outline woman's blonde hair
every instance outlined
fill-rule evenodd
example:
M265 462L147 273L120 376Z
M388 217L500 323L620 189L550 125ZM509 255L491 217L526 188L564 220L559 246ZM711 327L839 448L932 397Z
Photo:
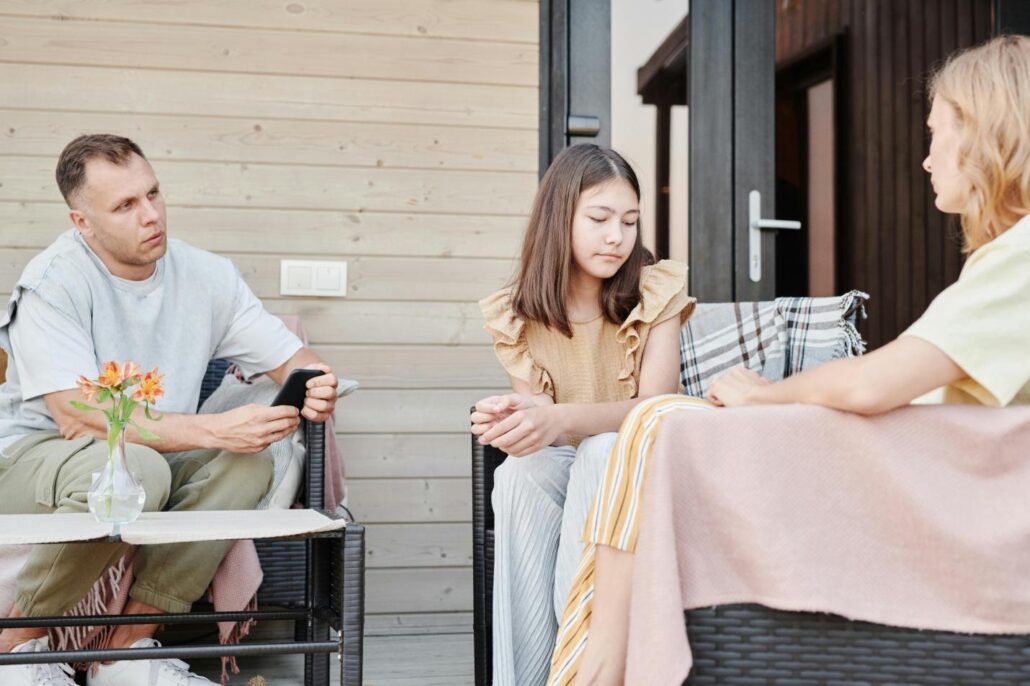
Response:
M994 239L1030 212L1030 37L1005 35L951 56L930 79L929 96L931 101L938 96L954 108L961 126L960 168L971 184L971 194L961 215L965 252L970 252Z

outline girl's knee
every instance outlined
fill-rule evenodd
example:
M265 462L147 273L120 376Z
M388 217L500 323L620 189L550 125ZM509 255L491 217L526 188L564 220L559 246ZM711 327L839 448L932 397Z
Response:
M592 436L582 441L577 452L575 464L576 471L586 468L592 471L603 469L608 462L613 447L615 443L617 434L612 432Z
M533 486L541 484L554 482L556 474L562 483L566 480L569 466L567 458L563 455L563 451L550 448L522 457L509 456L494 472L494 489L503 491L516 490L526 486Z

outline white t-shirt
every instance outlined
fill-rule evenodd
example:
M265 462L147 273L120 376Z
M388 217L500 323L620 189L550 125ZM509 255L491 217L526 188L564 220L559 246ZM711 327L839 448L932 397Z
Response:
M24 435L41 430L57 430L41 396L75 387L80 374L95 379L103 362L133 360L145 371L157 366L164 377L165 394L155 407L159 411L195 414L204 373L210 358L226 358L237 363L248 377L280 366L302 347L301 341L262 306L229 260L173 239L151 278L143 281L130 281L113 276L73 229L30 262L20 278L6 312L0 315L0 342L9 352L7 380L0 388L0 450Z

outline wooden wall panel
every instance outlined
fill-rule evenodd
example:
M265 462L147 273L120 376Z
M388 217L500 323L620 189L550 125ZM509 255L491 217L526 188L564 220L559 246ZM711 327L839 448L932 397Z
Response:
M536 3L522 0L346 0L306 0L302 2L283 3L279 0L212 0L190 4L186 15L181 3L158 2L142 3L137 0L92 0L88 5L78 0L22 0L4 3L4 11L7 15L45 18L125 20L129 16L133 21L161 24L249 28L268 28L298 33L310 31L448 38L481 39L488 35L493 41L535 44L538 36Z
M509 279L536 183L538 4L533 0L308 0L185 0L173 3L135 0L0 0L0 297L6 297L26 261L68 227L67 211L52 179L57 156L68 140L83 132L110 131L133 137L152 160L168 203L170 235L230 257L272 313L301 315L313 347L343 375L359 380L363 388L340 402L336 432L349 474L349 505L369 526L368 625L430 632L468 629L471 600L471 557L468 407L479 397L504 390L507 383L492 354L476 302ZM349 294L341 299L282 297L278 291L280 258L347 259Z
M990 37L991 0L792 0L776 3L777 29L776 53L778 63L794 59L831 37L843 33L845 44L845 149L841 151L847 176L842 192L848 211L839 229L845 249L846 288L857 288L870 292L869 317L859 325L871 348L892 340L923 312L932 298L958 277L962 262L957 219L944 216L934 206L928 176L920 166L928 151L926 79L934 67L955 50L980 43Z
M140 69L131 66L102 68L63 64L4 63L0 75L0 103L30 109L54 109L62 111L185 114L208 116L279 118L360 122L488 126L506 129L537 129L536 86L463 84L436 82L343 79L320 77Z
M536 182L536 174L527 172L481 172L414 169L360 168L331 165L275 165L221 162L155 161L153 166L161 182L166 200L173 205L268 209L308 209L388 212L402 210L417 212L522 216L528 212ZM0 201L41 201L51 199L54 191L53 173L54 161L48 158L9 155L0 173Z
M407 80L497 84L530 86L538 82L536 45L482 41L471 51L466 40L435 39L367 34L346 34L191 26L185 31L181 26L135 22L90 20L86 31L79 21L55 21L50 18L7 17L0 25L0 60L13 62L62 63L104 67L169 68L198 71Z
M6 155L43 155L49 160L56 159L62 148L61 142L82 130L119 131L131 137L146 136L151 142L147 155L152 161L175 160L239 162L312 165L345 165L349 167L426 168L446 170L519 171L535 174L537 161L530 156L535 142L535 131L524 129L499 138L495 129L414 124L391 124L314 121L283 119L261 121L248 117L207 117L199 115L146 115L119 113L46 112L0 109L0 135Z
M333 249L340 255L365 255L508 258L517 253L525 217L514 215L417 214L401 211L370 212L298 209L258 209L172 206L168 210L169 224L174 227L174 236L202 248L221 253L237 250L244 245L254 254L280 254L286 252L316 254L326 249L326 235L334 236ZM43 248L69 227L68 210L63 201L0 201L0 224L9 230L10 236L5 242L6 247ZM256 226L263 227L260 241L253 241Z

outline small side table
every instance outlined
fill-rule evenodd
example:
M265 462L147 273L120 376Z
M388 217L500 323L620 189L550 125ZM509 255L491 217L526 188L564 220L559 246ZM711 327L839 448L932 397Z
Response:
M340 686L360 686L362 679L364 592L364 527L322 510L293 509L287 510L180 512L144 512L136 522L122 527L119 536L111 537L111 525L100 524L89 514L0 515L0 544L45 544L118 540L135 545L269 538L303 538L307 541L305 562L306 602L302 609L231 612L197 612L148 615L100 615L65 617L0 618L0 629L12 628L143 624L184 624L255 620L287 620L304 622L305 630L291 642L250 642L237 645L189 645L153 648L62 651L0 654L0 665L172 658L188 659L229 656L305 654L305 686L329 686L329 655L335 653L340 661ZM330 629L339 633L335 640L330 637Z

